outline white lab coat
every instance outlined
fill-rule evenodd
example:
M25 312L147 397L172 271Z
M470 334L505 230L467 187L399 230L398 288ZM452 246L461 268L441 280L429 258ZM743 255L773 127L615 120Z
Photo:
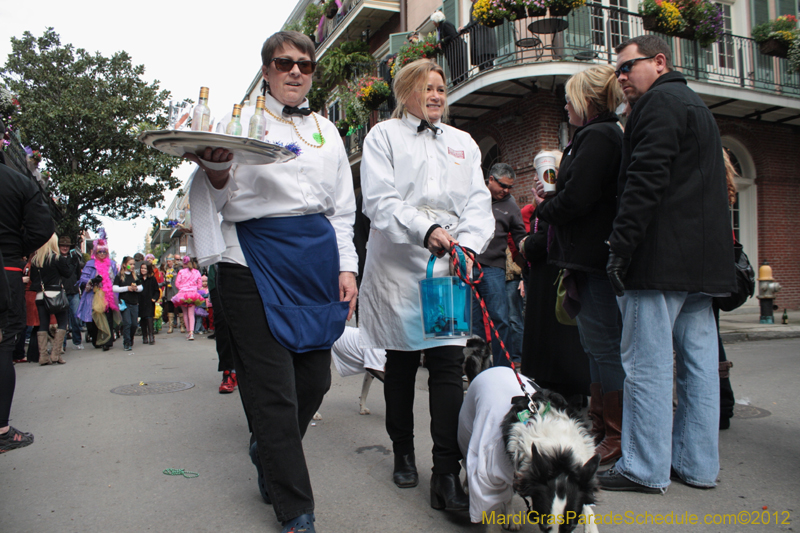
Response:
M428 129L418 134L419 119L407 114L403 119L391 119L378 124L367 135L362 152L361 177L364 211L371 221L366 261L360 292L360 327L363 347L410 351L439 346L465 344L465 340L423 340L418 281L426 277L426 266L431 254L423 245L425 235L433 224L439 224L464 246L478 253L483 252L494 234L495 222L491 209L491 196L484 182L479 148L469 134L444 124L435 124L443 131L437 136ZM433 277L448 276L449 255L436 261Z

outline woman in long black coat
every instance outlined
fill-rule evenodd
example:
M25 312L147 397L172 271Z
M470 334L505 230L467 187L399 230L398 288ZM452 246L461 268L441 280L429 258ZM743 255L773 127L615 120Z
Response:
M582 405L584 396L589 396L589 360L582 347L577 327L560 324L555 316L556 292L557 288L555 284L560 268L547 263L548 223L538 220L535 210L531 222L531 231L524 243L524 253L529 266L529 276L527 282L526 304L521 371L524 375L532 377L539 385L559 393L576 406Z
M140 276L142 279L143 290L140 294L139 302L139 316L142 330L143 344L154 344L154 325L155 307L156 303L160 298L160 293L159 284L154 274L154 268L152 264L148 262L143 262L140 266Z
M481 71L492 68L497 54L497 44L494 29L482 25L476 21L470 9L470 21L464 28L469 34L469 43L470 59L473 65L477 65ZM473 6L477 0L472 0Z

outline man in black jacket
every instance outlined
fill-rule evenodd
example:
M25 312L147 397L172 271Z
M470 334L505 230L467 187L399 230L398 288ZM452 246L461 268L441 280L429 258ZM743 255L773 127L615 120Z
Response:
M24 264L23 259L46 243L55 232L49 209L37 185L34 181L4 165L0 165L0 248L3 258L4 272L8 285L8 309L0 343L0 453L32 444L33 435L15 429L8 424L15 386L15 374L12 358L17 336L24 333L26 313L22 279Z
M621 356L626 375L624 391L621 458L612 469L598 477L603 489L664 493L672 478L696 488L714 488L719 470L718 436L719 412L718 344L711 296L735 291L732 234L720 135L712 113L686 83L684 76L672 70L670 47L660 39L649 34L623 42L617 48L617 77L633 109L625 129L618 192L618 211L609 240L610 248L607 271L617 294L623 321ZM673 348L677 355L678 408L673 421Z
M81 325L77 315L78 308L80 300L80 290L77 283L80 278L84 264L83 259L79 251L73 248L71 239L67 236L61 236L59 239L59 250L61 255L67 258L70 268L70 276L62 278L62 284L70 304L69 313L69 325L71 332L72 342L75 349L82 350Z
M506 268L506 251L509 233L518 249L522 249L520 243L527 236L520 209L510 192L515 181L515 172L510 165L503 163L495 163L490 169L486 184L492 196L492 210L496 223L495 234L484 252L476 257L476 263L480 264L484 277L477 286L478 293L483 298L492 321L509 354L518 356L521 354L513 354L512 348L515 344L510 327L509 306L505 284ZM495 335L490 331L491 339L486 339L486 335L482 311L478 301L473 298L472 309L472 333L487 340L491 340L495 366L510 366L509 362L502 351ZM473 277L478 276L478 270L476 265L473 271ZM518 359L514 365L520 364Z

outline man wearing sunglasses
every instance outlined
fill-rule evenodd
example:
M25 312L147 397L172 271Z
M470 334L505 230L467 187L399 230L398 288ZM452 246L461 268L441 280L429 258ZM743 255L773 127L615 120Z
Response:
M521 347L511 329L509 304L506 288L506 250L510 233L518 249L522 249L520 243L527 235L522 218L521 211L511 193L515 179L515 172L510 165L503 163L495 163L490 169L486 184L492 198L492 210L495 220L495 233L484 253L477 256L476 261L480 265L483 272L483 279L476 287L485 303L490 316L502 341L517 365L521 359ZM472 333L487 340L491 340L494 366L510 366L495 335L491 332L491 339L486 339L484 320L480 305L476 298L472 301ZM473 277L479 275L478 269L474 266Z
M618 210L609 239L610 251L607 269L623 319L621 357L625 375L621 440L622 456L613 468L598 477L604 490L664 493L672 478L695 488L714 488L719 470L718 436L719 414L718 344L711 297L735 291L733 247L720 133L713 115L680 73L673 71L670 46L652 34L625 41L617 47L617 78L632 108L625 130L618 188ZM673 349L677 355L678 408L673 418Z

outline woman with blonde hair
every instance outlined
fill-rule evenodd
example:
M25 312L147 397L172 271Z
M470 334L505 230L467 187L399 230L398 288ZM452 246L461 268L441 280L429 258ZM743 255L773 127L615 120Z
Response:
M52 345L51 352L48 356L47 349L48 325L51 320L51 314L47 309L44 302L44 295L55 297L63 289L62 277L69 277L71 270L68 260L60 254L58 246L58 236L54 233L49 241L36 251L31 257L31 289L36 292L36 307L38 312L40 327L37 333L37 339L39 347L39 364L43 366L52 363L64 364L63 353L63 348L69 314L69 307L54 313L57 323L57 330Z
M566 108L570 124L577 128L561 162L555 193L546 196L542 184L537 182L536 190L540 203L536 211L539 218L552 226L554 237L548 251L548 262L569 271L574 279L581 309L575 318L583 347L589 357L592 429L601 457L601 465L613 462L621 455L622 391L625 377L620 354L622 323L614 292L606 272L609 248L606 242L611 233L616 211L617 180L622 154L622 133L615 111L624 100L612 66L603 65L589 68L572 76L566 84Z
M494 234L495 222L491 210L491 196L484 183L479 148L469 134L442 123L447 114L447 98L444 72L436 63L422 58L407 65L395 76L394 89L397 105L392 119L380 123L370 130L364 143L361 176L364 211L371 221L371 232L361 288L361 341L364 348L385 349L387 358L385 373L386 427L392 442L395 457L393 479L398 488L416 487L419 480L415 462L413 410L416 374L423 348L427 362L433 446L433 474L431 478L431 504L433 508L454 511L468 510L468 500L459 481L461 455L457 439L458 417L463 395L462 385L463 339L425 340L421 321L418 281L426 277L426 266L432 253L442 258L455 243L478 254L483 252ZM448 275L448 261L435 261L434 276ZM471 272L471 261L465 271Z

